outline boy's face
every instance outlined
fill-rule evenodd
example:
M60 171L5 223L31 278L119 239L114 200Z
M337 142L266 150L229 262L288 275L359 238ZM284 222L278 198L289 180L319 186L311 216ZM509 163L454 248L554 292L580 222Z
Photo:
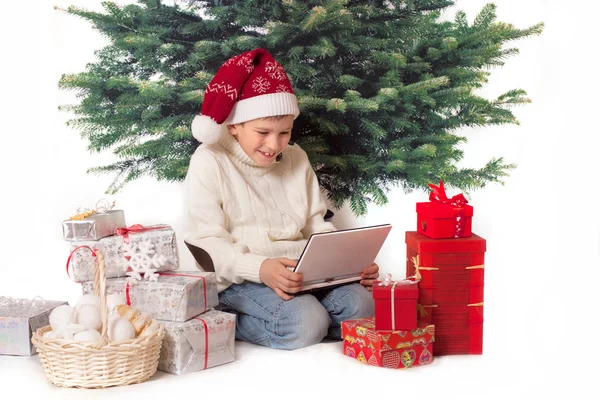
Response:
M268 166L274 163L276 158L284 149L290 141L294 118L291 114L280 119L273 118L259 119L246 122L244 124L228 125L229 132L237 139L245 153L260 166Z

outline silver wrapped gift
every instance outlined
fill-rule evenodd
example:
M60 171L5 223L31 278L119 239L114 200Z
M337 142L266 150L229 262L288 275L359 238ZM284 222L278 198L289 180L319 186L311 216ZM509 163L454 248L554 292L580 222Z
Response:
M158 366L159 370L177 375L202 370L235 361L235 339L236 315L215 310L211 310L185 322L159 321L165 328L166 334L162 344Z
M36 353L35 347L31 341L31 337L34 332L41 327L49 325L49 315L53 309L63 304L68 305L67 301L46 301L39 299L30 300L22 299L12 299L11 298L0 298L0 354L7 355L23 355L28 356Z
M175 231L168 225L155 225L143 227L140 225L136 225L129 230L118 229L119 234L103 238L98 241L70 241L70 248L72 253L68 268L69 274L74 281L81 282L93 280L94 274L95 258L90 250L86 248L76 249L80 246L86 246L103 252L107 278L124 277L128 270L135 270L142 273L145 267L151 267L156 271L171 271L179 268L179 256Z
M121 228L126 226L124 213L123 210L111 210L105 212L94 214L82 219L72 220L66 220L62 222L64 240L69 241L95 240L99 240L105 237L113 235L117 228Z
M183 322L212 308L219 304L215 274L201 271L183 271L179 272L159 272L158 282L143 280L130 285L128 278L111 278L106 280L106 286L107 294L123 294L128 300L128 304L146 313L152 318ZM93 281L87 281L82 284L83 294L93 293Z

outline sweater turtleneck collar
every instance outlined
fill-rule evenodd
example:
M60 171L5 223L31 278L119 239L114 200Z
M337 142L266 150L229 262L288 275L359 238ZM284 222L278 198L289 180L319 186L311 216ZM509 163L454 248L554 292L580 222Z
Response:
M226 134L222 135L219 143L228 153L231 159L237 163L245 171L251 174L256 174L261 175L273 169L278 164L274 163L265 167L259 165L247 155L235 137L228 132Z

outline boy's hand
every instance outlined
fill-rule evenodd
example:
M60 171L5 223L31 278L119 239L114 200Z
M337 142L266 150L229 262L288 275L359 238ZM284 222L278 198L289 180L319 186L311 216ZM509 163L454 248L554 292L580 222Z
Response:
M295 297L287 294L288 293L295 293L302 290L303 274L299 273L295 273L287 269L287 267L295 267L298 261L287 258L271 258L265 260L262 264L259 271L259 278L264 284L273 289L278 296L285 300L289 300Z
M379 275L379 269L378 264L374 263L362 271L360 284L364 286L367 290L372 291L372 286L375 281Z

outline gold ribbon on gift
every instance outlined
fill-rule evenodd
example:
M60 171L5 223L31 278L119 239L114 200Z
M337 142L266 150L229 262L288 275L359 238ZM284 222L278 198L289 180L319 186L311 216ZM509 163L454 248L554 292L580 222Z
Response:
M425 305L417 304L417 309L421 317L428 315L428 313L426 310L426 308L435 308L439 306L436 304L429 305Z
M478 302L480 303L475 303L467 304L467 307L476 307L483 306L484 304L484 302Z
M484 269L484 264L480 264L482 265L478 265L465 267L466 270L479 269Z
M76 210L77 214L68 218L71 220L82 220L92 215L99 213L104 213L114 208L116 202L114 200L111 205L106 199L100 199L96 204L96 208L91 210L86 208L80 207Z
M423 279L420 273L421 270L430 270L432 271L439 270L439 268L431 267L424 267L420 266L420 259L419 255L416 256L411 258L415 268L415 273L414 278L415 276L415 281L419 281Z

